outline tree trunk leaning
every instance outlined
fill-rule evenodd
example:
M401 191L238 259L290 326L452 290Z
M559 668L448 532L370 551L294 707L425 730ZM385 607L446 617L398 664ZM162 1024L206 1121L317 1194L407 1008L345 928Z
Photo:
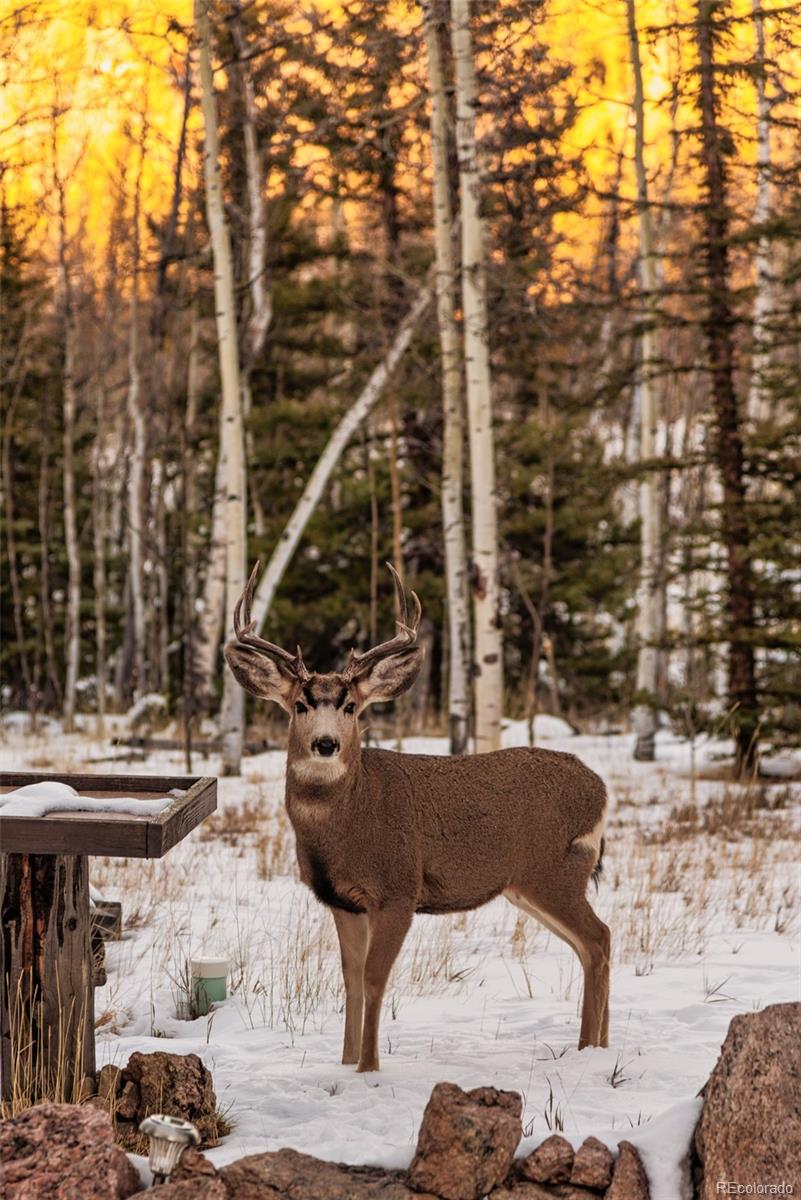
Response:
M400 326L384 360L376 366L357 399L338 424L316 464L296 505L275 547L255 592L252 610L255 631L259 632L263 626L278 587L308 522L316 508L334 470L351 438L380 398L387 380L402 358L410 344L415 331L432 299L432 284L426 282L418 293L412 306Z

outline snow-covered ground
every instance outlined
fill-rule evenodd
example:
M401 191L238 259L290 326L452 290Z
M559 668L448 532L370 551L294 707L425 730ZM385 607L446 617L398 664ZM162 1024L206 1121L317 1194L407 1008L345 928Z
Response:
M732 1015L799 997L800 964L798 843L801 784L787 781L793 762L773 763L779 781L751 792L714 779L721 744L690 745L662 733L656 764L634 764L627 736L573 737L563 723L545 717L537 730L543 745L576 753L606 778L611 797L604 875L595 905L613 933L611 1048L576 1051L581 983L579 964L567 947L500 899L479 911L450 917L418 916L388 988L382 1027L382 1070L364 1076L340 1064L343 995L332 918L295 878L293 836L282 806L284 754L273 752L246 759L242 778L219 780L219 812L161 861L93 859L91 881L105 898L123 901L125 940L107 946L108 983L96 996L99 1061L123 1064L134 1049L198 1053L213 1072L218 1098L234 1130L210 1156L217 1164L257 1151L287 1146L336 1160L404 1166L411 1156L425 1101L437 1080L519 1090L524 1097L525 1149L558 1129L577 1142L592 1132L610 1144L625 1136L641 1147L657 1200L680 1200L680 1167L699 1108L695 1096L711 1071ZM0 746L0 769L75 770L181 774L181 755L159 752L143 762L91 761L115 752L88 736L32 735L10 721ZM233 996L206 1017L188 1022L177 1017L190 956L227 954L232 961ZM406 749L442 754L443 740L413 739ZM507 745L524 741L520 724L506 729ZM193 773L214 774L217 763L198 759Z

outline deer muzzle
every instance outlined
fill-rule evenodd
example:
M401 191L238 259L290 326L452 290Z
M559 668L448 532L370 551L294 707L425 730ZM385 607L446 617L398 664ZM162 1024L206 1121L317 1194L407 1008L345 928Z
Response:
M338 740L328 736L314 738L311 745L312 751L322 757L329 758L338 752L340 748L340 744Z

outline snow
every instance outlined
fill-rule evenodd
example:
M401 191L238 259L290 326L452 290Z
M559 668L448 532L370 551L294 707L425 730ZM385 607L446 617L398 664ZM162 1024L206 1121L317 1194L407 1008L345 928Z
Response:
M581 986L579 965L570 949L500 899L473 913L416 919L388 988L381 1030L382 1070L366 1076L340 1064L343 996L332 918L296 879L293 837L282 806L284 754L272 752L245 759L243 777L219 779L219 811L160 861L91 859L92 883L105 898L122 901L125 938L106 947L109 982L96 995L98 1062L124 1064L134 1050L198 1053L213 1073L218 1100L234 1130L209 1156L219 1165L250 1153L287 1146L334 1160L404 1166L410 1161L425 1103L436 1081L514 1089L524 1096L523 1153L559 1129L576 1145L591 1133L612 1146L625 1137L641 1149L655 1200L683 1200L687 1184L686 1157L699 1106L697 1095L713 1067L732 1016L800 997L797 840L801 785L784 778L767 790L767 807L738 809L733 785L704 777L704 767L724 763L730 744L697 738L695 746L664 729L658 735L656 764L633 763L630 735L582 736L547 722L536 731L549 747L575 753L606 778L611 796L604 873L594 905L613 932L611 1039L609 1049L576 1050ZM115 755L114 747L83 734L59 739L55 762L52 740L11 729L0 749L0 769L85 770L87 761ZM192 956L227 956L232 962L229 999L195 1022L177 1017ZM184 771L180 755L162 751L130 764L118 747L119 761L104 761L94 769L172 775ZM408 752L445 753L445 740L419 737L405 741ZM193 774L215 774L220 763L197 757ZM519 722L505 726L505 742L521 737Z
M174 799L184 794L180 789L173 789L167 797L146 801L123 797L99 798L81 796L72 786L62 782L44 781L21 787L0 796L0 814L7 816L42 817L50 813L72 811L127 814L141 817L158 816L172 804Z

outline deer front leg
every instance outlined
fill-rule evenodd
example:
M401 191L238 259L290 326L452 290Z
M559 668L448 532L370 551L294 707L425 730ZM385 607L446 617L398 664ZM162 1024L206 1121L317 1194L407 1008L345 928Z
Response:
M356 1063L359 1055L362 1034L364 999L364 972L368 941L368 919L366 914L356 914L339 909L332 909L340 945L341 961L345 991L345 1024L342 1060L344 1064Z
M364 986L365 1004L360 1057L357 1070L362 1072L379 1070L378 1039L381 1005L388 977L410 926L414 910L405 905L394 904L368 913L369 940L364 972Z

